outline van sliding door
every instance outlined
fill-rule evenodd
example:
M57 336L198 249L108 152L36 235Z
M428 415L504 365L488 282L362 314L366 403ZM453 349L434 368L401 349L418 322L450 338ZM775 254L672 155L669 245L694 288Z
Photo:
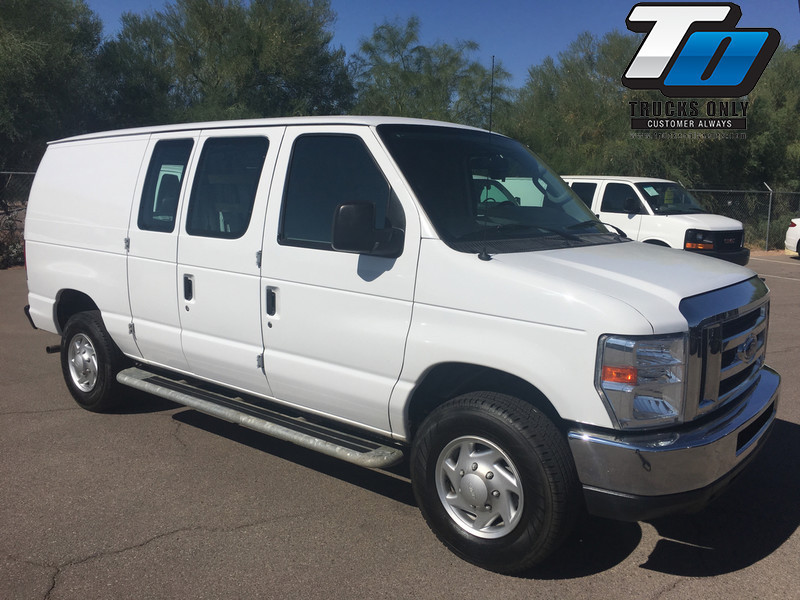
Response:
M190 371L204 378L256 394L269 395L270 391L262 365L264 348L260 319L263 300L260 291L260 254L268 192L283 128L204 131L198 145L199 156L192 177L192 187L185 209L178 243L177 292L176 300L180 317L182 347Z

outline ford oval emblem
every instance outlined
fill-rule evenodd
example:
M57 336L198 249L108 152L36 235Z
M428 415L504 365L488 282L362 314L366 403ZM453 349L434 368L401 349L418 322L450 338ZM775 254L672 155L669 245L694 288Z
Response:
M758 347L757 341L757 337L754 333L750 333L747 338L737 349L737 358L741 361L745 363L751 362L755 355Z

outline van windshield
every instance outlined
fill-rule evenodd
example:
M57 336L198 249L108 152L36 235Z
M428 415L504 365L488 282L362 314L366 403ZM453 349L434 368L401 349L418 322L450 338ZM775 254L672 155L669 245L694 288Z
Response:
M395 161L401 169L442 240L457 251L499 253L616 243L622 240L607 230L562 180L521 144L503 136L482 131L421 125L380 125L378 132Z
M679 183L662 181L638 183L636 185L652 209L655 214L694 214L707 212L698 201L684 188Z

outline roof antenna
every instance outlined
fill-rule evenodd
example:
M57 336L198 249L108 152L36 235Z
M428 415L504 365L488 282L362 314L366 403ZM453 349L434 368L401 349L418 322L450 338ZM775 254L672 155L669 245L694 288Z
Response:
M495 56L493 54L492 59L491 77L490 94L489 120L489 131L492 132L493 130L493 120L492 122L493 114L493 107L494 85L495 59Z

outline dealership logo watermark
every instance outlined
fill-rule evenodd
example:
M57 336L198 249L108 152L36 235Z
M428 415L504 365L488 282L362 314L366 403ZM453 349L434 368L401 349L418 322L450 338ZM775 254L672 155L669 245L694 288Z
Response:
M746 119L750 101L730 101L670 100L665 102L661 101L629 101L629 115L631 119L631 130L702 129L746 130Z
M668 97L688 97L727 98L744 96L752 90L780 43L780 34L773 28L735 28L742 14L739 6L733 3L653 3L645 2L634 5L625 21L629 30L646 35L622 78L622 84L632 89L649 89L658 90Z

